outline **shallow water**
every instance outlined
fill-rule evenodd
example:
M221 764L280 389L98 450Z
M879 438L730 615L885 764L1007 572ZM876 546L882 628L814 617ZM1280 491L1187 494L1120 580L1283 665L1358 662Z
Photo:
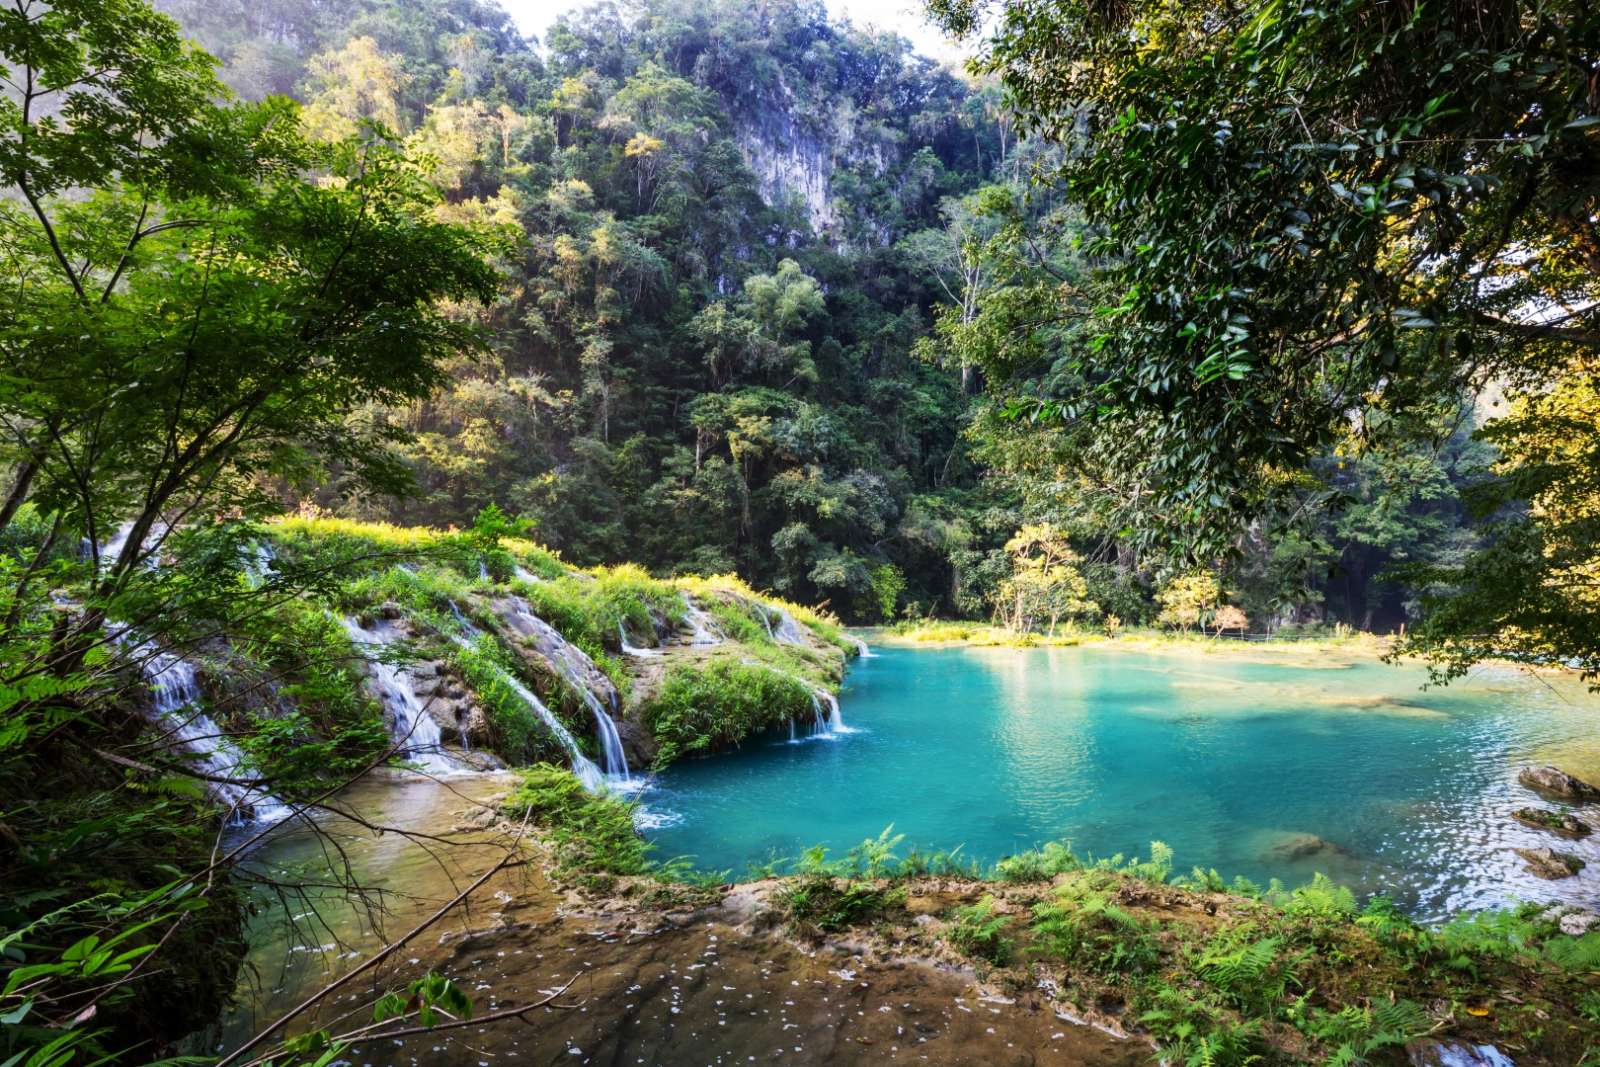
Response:
M1424 917L1530 898L1600 905L1600 845L1565 843L1510 821L1511 809L1540 801L1515 783L1519 766L1593 752L1600 704L1578 686L1491 668L1444 689L1421 690L1425 672L1364 659L1308 659L1301 667L1276 654L1135 653L1096 649L890 649L852 666L842 698L851 734L790 744L785 736L752 740L738 752L672 767L644 795L644 824L663 857L687 855L700 867L743 873L754 863L823 843L836 855L891 824L907 838L899 851L953 849L984 864L1052 839L1067 839L1081 855L1146 854L1153 839L1173 847L1178 869L1215 868L1226 876L1301 883L1320 871L1365 893L1384 892ZM1511 847L1548 845L1581 854L1591 866L1575 878L1552 884L1526 874Z

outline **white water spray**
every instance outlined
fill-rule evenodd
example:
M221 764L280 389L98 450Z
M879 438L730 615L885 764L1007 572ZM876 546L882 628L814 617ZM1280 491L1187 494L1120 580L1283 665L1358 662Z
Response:
M626 654L638 658L655 658L664 655L660 650L633 646L629 641L623 624L619 621L618 628L621 650Z
M683 598L686 617L691 628L690 644L697 647L714 646L722 643L723 639L711 618L693 599L686 595Z
M568 755L570 769L589 792L599 792L605 787L605 776L597 766L583 754L577 742L570 732L539 698L511 673L498 665L490 663L490 667L525 704L552 734ZM450 635L459 646L471 649L471 642L462 635Z
M409 675L403 669L362 651L371 669L371 680L380 700L392 719L391 735L404 758L417 763L431 773L441 774L459 771L460 767L443 749L442 734L437 723L421 704ZM394 638L363 628L354 618L343 618L340 622L358 648L380 649L392 642Z
M774 609L778 617L778 624L775 629L769 624L769 632L778 643L794 645L800 645L805 643L804 631L792 616L786 609L779 607Z
M175 746L195 757L194 762L210 779L237 779L249 777L243 755L199 705L200 692L194 664L171 652L148 653L140 669L151 690L156 725ZM286 817L291 809L259 787L237 784L231 781L206 781L205 788L213 797L234 810L239 818L273 822Z

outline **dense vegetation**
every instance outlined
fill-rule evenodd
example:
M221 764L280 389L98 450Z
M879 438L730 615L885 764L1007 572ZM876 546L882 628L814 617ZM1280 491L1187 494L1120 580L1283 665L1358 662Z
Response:
M1022 141L994 86L966 80L909 54L903 41L830 23L820 3L762 5L666 3L587 10L560 19L538 52L490 5L359 1L220 4L165 3L223 62L222 75L247 99L278 91L303 99L312 129L347 134L362 120L383 122L432 160L446 218L503 222L515 236L500 299L476 318L490 331L489 353L448 363L448 383L421 402L363 407L358 421L411 435L397 453L422 490L406 499L370 493L338 471L316 491L289 494L348 517L463 524L490 502L537 520L540 538L580 564L636 562L656 572L738 573L752 583L865 622L931 614L996 618L1023 629L1066 621L1265 629L1325 622L1388 630L1419 621L1423 598L1446 578L1395 567L1450 568L1482 544L1462 492L1486 473L1495 451L1469 436L1479 419L1460 397L1309 449L1266 481L1250 526L1195 556L1161 534L1167 503L1117 464L1148 455L1137 437L1087 426L1015 434L1003 414L1064 391L1098 278L1079 197L1030 187L1064 160L1047 126ZM1209 574L1215 595L1189 595Z
M993 29L970 78L911 55L905 41L830 22L820 1L605 4L559 20L540 48L481 0L162 0L23 0L0 11L0 279L0 889L0 1062L35 1067L156 1059L225 1006L251 896L296 890L239 867L227 820L284 803L298 819L355 777L415 759L410 715L372 682L384 670L453 710L428 720L464 758L534 765L506 807L547 836L562 871L657 877L621 803L585 794L555 762L583 770L612 740L658 766L818 715L853 646L837 622L981 616L1027 634L1151 624L1191 633L1338 622L1392 629L1452 672L1492 653L1570 662L1596 675L1596 228L1600 25L1582 3L1457 5L1020 4L986 24L984 0L937 0L951 29ZM1229 900L1204 931L1127 910L1165 863L1089 871L1059 848L1003 865L1000 879L1059 882L1026 905L969 901L950 919L952 944L998 968L1026 951L1069 967L1085 996L1122 998L1174 1053L1194 1062L1383 1054L1420 1023L1408 1001L1472 999L1499 983L1535 991L1548 1033L1516 1011L1516 1037L1549 1058L1583 1053L1571 1030L1598 1010L1574 971L1595 966L1594 937L1563 937L1531 911L1431 932L1323 886ZM803 933L895 919L904 900L887 836L836 869L812 854L777 899ZM433 974L380 1004L378 1024L464 1011L462 991ZM245 1051L329 1063L338 1051L267 1029ZM1328 962L1370 961L1390 997L1364 1003ZM956 873L947 856L909 869Z
M1377 563L1404 563L1407 583L1383 595L1391 621L1411 590L1412 645L1454 671L1493 651L1571 661L1595 675L1594 355L1599 339L1595 216L1600 133L1593 79L1600 27L1586 3L1389 4L991 4L984 0L934 0L947 27L981 42L976 68L998 77L1021 130L1063 149L1037 176L1063 205L1012 273L1012 282L951 337L956 350L987 369L1006 414L1029 416L1026 428L1004 419L997 438L1025 470L1059 473L1039 486L1065 514L1172 568L1222 568L1290 603L1306 601L1301 580L1336 559L1351 578L1344 616L1360 626L1377 617L1360 580Z

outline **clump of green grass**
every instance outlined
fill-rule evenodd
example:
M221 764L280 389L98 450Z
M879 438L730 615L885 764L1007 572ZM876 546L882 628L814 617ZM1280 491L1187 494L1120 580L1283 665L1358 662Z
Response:
M521 770L518 787L501 803L501 811L516 822L526 818L553 847L557 875L578 879L598 888L601 877L643 875L654 869L649 857L650 845L634 830L634 804L605 793L589 793L570 771L551 765L537 765Z
M876 921L903 907L906 896L905 888L835 877L825 872L819 871L795 876L773 898L791 923L802 930L831 932Z
M780 727L792 719L805 719L813 714L812 694L803 683L775 670L731 660L719 660L702 666L678 665L670 669L659 691L642 706L639 714L659 745L655 763L659 768L686 756L704 754L724 748L756 733Z

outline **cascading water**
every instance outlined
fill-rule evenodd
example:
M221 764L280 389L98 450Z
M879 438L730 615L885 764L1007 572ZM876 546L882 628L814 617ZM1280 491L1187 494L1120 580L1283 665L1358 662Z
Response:
M214 779L238 779L248 777L242 753L230 742L216 723L200 709L200 694L194 664L176 654L165 652L147 654L140 669L150 687L156 724L174 745L191 754L204 773ZM205 788L213 797L233 810L239 817L271 822L285 818L291 809L260 788L236 784L230 781L208 781Z
M609 777L625 782L631 778L618 729L606 706L616 704L618 694L585 651L565 639L562 634L532 611L528 603L520 597L509 597L504 603L510 606L508 622L519 632L532 638L536 648L580 697L592 713L602 750L605 772ZM604 703L596 693L597 687L605 693Z
M464 614L455 600L451 599L447 603L455 621L460 628L462 633L471 638L477 637L481 632Z
M822 702L827 708L827 728L825 732L827 736L832 736L852 732L843 722L841 706L836 697L825 689L818 688L814 690L814 697Z
M854 635L847 635L856 645L859 659L876 658L877 654L871 650L870 646L861 638Z
M427 771L438 774L457 772L462 768L444 751L440 728L418 699L413 683L405 671L374 656L366 656L373 685L381 702L392 718L391 734L406 759L419 764ZM340 622L357 647L380 649L393 641L394 637L364 628L353 618L343 618Z
M775 629L769 624L769 632L778 643L796 645L805 644L804 632L796 621L786 609L780 607L773 609L778 617L778 624Z
M536 584L547 580L534 574L520 565L515 565L513 569L513 576L518 580L531 584Z
M714 646L722 643L723 639L718 632L709 615L690 597L684 595L685 614L691 628L690 644L697 647Z
M654 658L664 655L660 650L639 647L631 645L628 639L623 623L619 622L618 628L621 650L626 654L638 658Z
M583 754L574 737L539 698L511 673L495 664L490 664L491 668L526 705L554 736L568 755L570 768L586 789L592 792L601 791L605 784L605 776L597 766ZM458 645L470 649L472 643L463 635L450 635Z

